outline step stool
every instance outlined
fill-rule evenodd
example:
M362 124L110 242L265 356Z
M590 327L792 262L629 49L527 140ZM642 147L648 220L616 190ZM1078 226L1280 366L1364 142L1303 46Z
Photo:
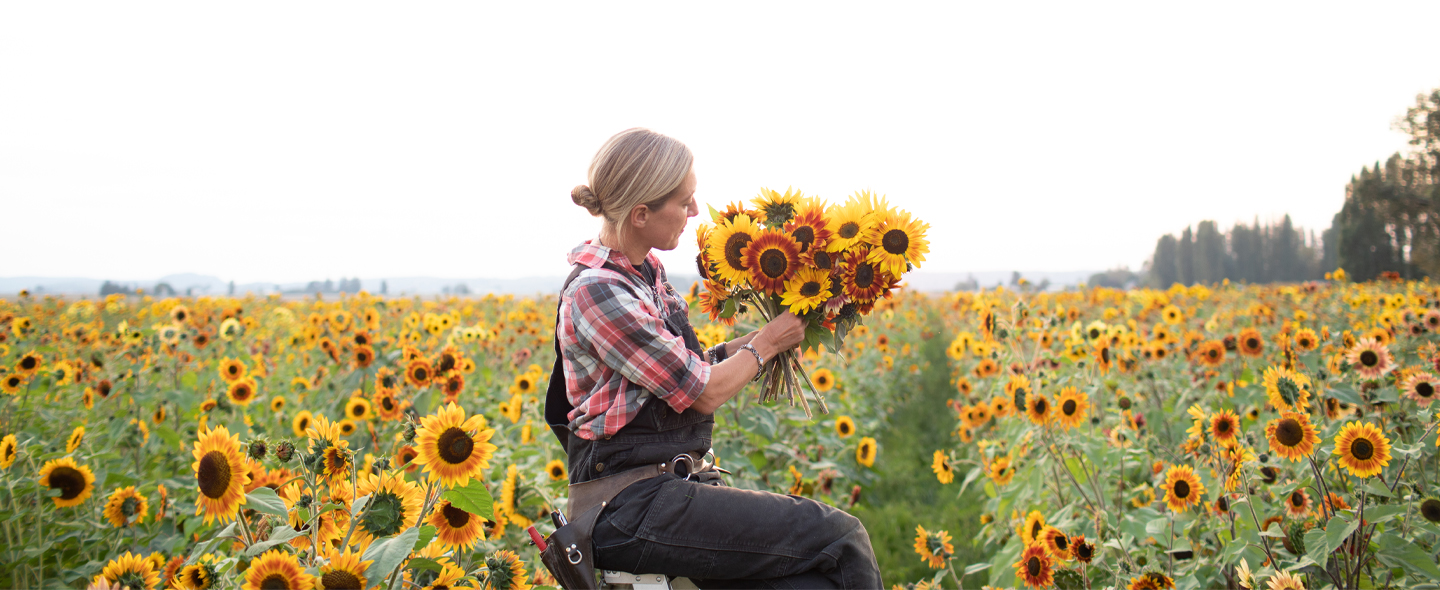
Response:
M698 590L697 586L687 578L680 577L670 578L662 574L637 574L608 570L603 570L601 589L620 590L624 589L637 590Z

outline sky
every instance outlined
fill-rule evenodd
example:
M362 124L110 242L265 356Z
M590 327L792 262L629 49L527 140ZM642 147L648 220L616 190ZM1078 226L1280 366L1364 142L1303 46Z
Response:
M1408 147L1392 122L1440 81L1429 24L1440 18L1440 3L984 3L644 3L10 2L0 4L0 208L8 256L0 257L0 275L140 279L193 271L239 282L411 276L515 278L566 274L565 253L598 232L599 221L568 199L604 140L627 127L645 126L683 141L694 151L701 210L788 186L834 201L858 190L874 190L931 225L924 271L1139 269L1159 237L1207 218L1230 224L1285 215L1319 234L1343 203L1345 182L1362 167ZM661 258L672 272L692 272L695 247L688 237Z

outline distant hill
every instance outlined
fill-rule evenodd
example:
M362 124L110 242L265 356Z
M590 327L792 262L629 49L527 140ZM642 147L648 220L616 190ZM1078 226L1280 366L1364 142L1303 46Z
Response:
M393 277L340 280L328 279L310 282L234 284L235 295L282 293L338 292L341 281L347 282L349 292L358 280L359 288L378 295L383 290L388 295L483 294L490 293L526 295L557 292L563 279L560 275L509 279L481 278ZM911 289L928 292L952 291L958 288L990 288L1011 283L1014 273L1010 271L944 272L915 271L907 276L905 283ZM223 295L231 294L231 283L217 277L192 273L180 273L147 280L108 279L112 284L129 289L141 288L152 295L162 282L180 296ZM71 277L0 277L0 295L14 295L24 288L33 294L98 295L107 279ZM1048 290L1062 289L1085 281L1094 271L1020 271L1020 275L1036 286L1048 280ZM671 274L671 283L678 289L686 289L699 278L695 275Z

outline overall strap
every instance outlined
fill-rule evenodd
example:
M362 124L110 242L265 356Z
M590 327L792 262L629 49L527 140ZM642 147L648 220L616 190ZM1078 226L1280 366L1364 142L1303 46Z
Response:
M581 273L589 267L576 263L575 267L562 284L556 312L557 316L554 343L555 358L545 400L544 419L561 444L562 449L568 449L570 435L568 414L575 409L569 401L564 377L562 353L559 342L560 338L559 330L560 312L563 305L563 296L570 285ZM607 261L601 267L624 275L624 271L619 266Z

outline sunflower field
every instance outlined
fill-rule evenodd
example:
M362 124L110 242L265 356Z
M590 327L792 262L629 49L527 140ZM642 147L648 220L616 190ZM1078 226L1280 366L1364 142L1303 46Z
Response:
M1180 588L1422 587L1439 579L1440 501L1430 487L1436 469L1436 418L1428 407L1440 384L1440 290L1426 282L1350 283L1339 273L1327 282L1277 286L1215 285L1127 291L1092 289L1039 293L1001 289L943 294L897 291L880 301L837 351L814 346L799 358L812 387L827 401L828 415L743 394L718 411L714 451L732 486L810 497L860 514L870 530L888 582L901 587ZM550 512L565 508L567 463L541 415L552 356L555 297L384 298L363 293L335 298L18 297L0 302L0 586L175 588L523 588L553 586L524 528L551 532ZM952 523L922 510L882 520L871 496L907 465L925 472L918 489L966 518ZM710 321L696 284L689 294L698 335L707 347L755 328ZM905 438L917 414L945 427ZM940 385L947 400L915 396ZM900 440L950 441L923 448Z

